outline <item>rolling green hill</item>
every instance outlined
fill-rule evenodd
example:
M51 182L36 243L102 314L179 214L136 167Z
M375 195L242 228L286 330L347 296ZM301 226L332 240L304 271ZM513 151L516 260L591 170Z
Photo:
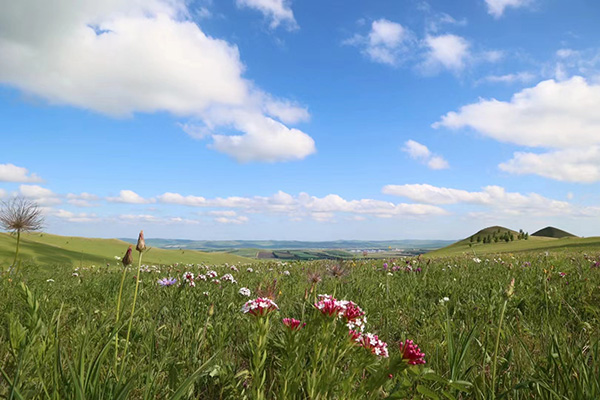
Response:
M586 238L570 237L556 238L530 235L527 240L523 239L519 240L515 238L511 241L500 240L496 242L487 243L477 242L477 236L481 237L493 234L499 230L501 234L507 231L512 233L518 236L518 232L505 228L496 226L484 229L467 238L446 247L426 253L426 256L435 257L456 256L454 255L468 254L479 255L501 253L512 253L524 251L567 251L571 250L584 251L600 251L600 237L592 237Z
M532 234L531 236L548 237L554 238L573 237L578 237L570 233L554 227L549 226L547 227L542 229Z
M22 234L21 242L20 259L24 262L33 262L43 265L103 265L107 263L116 264L115 256L123 257L129 244L125 241L114 239L101 239L61 236L44 233ZM204 252L193 250L168 250L156 248L152 248L143 256L143 262L150 264L197 263L211 263L215 264L252 262L253 260L238 255L222 252ZM0 233L0 266L6 268L13 260L16 241L15 237L6 233Z

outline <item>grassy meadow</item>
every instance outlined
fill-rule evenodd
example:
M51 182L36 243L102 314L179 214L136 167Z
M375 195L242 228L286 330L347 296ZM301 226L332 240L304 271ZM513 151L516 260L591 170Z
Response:
M32 263L48 267L80 266L87 265L104 266L108 263L115 264L115 257L122 257L130 243L117 239L104 239L62 236L36 232L21 235L20 259L26 263ZM148 263L155 264L193 263L202 262L206 263L249 262L249 258L225 252L205 252L194 250L168 250L153 248L145 254L145 258ZM0 266L6 267L12 263L14 256L16 240L15 236L7 233L0 233Z
M112 259L109 267L92 258L49 268L41 258L23 263L19 272L1 275L0 290L0 399L475 399L600 399L600 252L534 251L495 255L423 256L403 259L290 262L206 262L150 263L155 248L143 255L137 296L138 259L134 250L134 264L125 269L113 258L126 250L127 244L114 241L102 260ZM245 303L259 297L272 300L278 308L253 308L253 302L242 312ZM162 286L158 280L171 277L178 279L172 286ZM123 295L117 312L120 283L124 275ZM325 294L354 303L335 301L317 295ZM406 339L419 346L422 356ZM359 320L367 318L361 333Z

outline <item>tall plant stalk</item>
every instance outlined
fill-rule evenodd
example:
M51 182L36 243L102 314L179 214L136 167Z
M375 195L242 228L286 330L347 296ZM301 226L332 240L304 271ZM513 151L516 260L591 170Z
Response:
M140 276L142 257L142 251L139 254L139 260L137 272L136 277L136 284L131 312L130 318L129 320L124 351L122 361L123 361L122 370L123 371L127 354L128 347L130 336L134 315L138 293L139 288Z
M140 231L136 247L136 249L139 253L138 269L136 275L136 283L133 302L131 312L126 338L125 346L123 355L121 373L122 376L124 370L127 353L131 331L139 289L141 267L142 263L142 255L144 250L146 249L143 231ZM130 254L131 247L128 251L129 256Z

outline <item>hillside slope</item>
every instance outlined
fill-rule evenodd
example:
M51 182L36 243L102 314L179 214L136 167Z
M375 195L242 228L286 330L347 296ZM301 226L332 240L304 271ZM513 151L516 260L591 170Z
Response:
M44 265L105 265L109 263L113 264L117 263L115 256L123 257L130 243L115 239L102 239L60 236L43 233L22 234L21 242L20 259L24 262L33 262ZM168 250L152 248L144 254L143 262L150 264L197 263L239 263L252 262L253 260L233 254L220 252L204 252L193 250ZM0 265L5 269L13 260L16 242L16 238L8 233L0 233Z
M507 242L503 240L489 243L477 242L477 236L483 237L498 231L499 228L502 234L505 231L509 231L516 235L519 233L504 227L490 227L482 230L458 242L446 247L426 253L426 256L435 257L441 257L465 254L479 255L501 253L512 253L524 251L566 251L570 250L591 251L596 251L600 250L600 237L581 238L573 237L554 238L541 236L535 236L531 235L527 240L521 239L522 240L515 239Z
M577 236L563 230L554 227L548 226L548 227L541 229L530 236L547 237L554 238L573 237L577 237Z

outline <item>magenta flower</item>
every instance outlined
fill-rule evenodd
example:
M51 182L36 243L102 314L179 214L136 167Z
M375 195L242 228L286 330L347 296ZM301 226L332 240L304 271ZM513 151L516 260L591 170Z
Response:
M372 354L382 357L387 358L389 355L387 347L387 343L379 339L377 335L370 333L365 334L361 334L359 338L355 340L359 343L359 345L371 351Z
M425 364L425 354L421 352L420 348L411 340L407 340L404 342L399 342L399 349L403 360L407 361L408 364L413 365L421 364Z
M258 317L266 315L273 311L275 311L279 309L276 303L272 300L268 298L259 298L250 300L244 304L241 311Z
M338 316L343 313L345 308L342 302L337 300L331 296L326 294L324 295L319 295L320 300L313 306L318 309L323 314L330 317L334 316Z
M303 323L299 320L292 318L285 318L282 320L284 325L288 327L291 331L297 331L303 328L306 324L307 323Z
M365 313L358 305L351 301L342 301L343 306L344 308L341 314L341 316L345 321L349 329L354 329L357 327L361 330L365 328L366 320Z

